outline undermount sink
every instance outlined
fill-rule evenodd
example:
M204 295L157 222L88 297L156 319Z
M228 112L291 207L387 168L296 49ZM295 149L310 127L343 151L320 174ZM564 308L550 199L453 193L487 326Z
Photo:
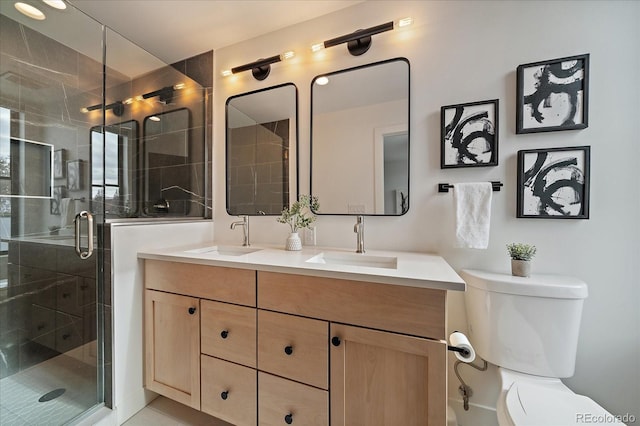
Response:
M219 255L228 256L239 256L249 254L261 250L260 248L256 248L241 246L226 246L216 245L218 246L213 246L189 250L185 251L186 253L203 254Z
M306 262L311 263L325 264L342 265L393 269L397 269L397 257L370 255L366 254L350 253L323 252L307 260Z

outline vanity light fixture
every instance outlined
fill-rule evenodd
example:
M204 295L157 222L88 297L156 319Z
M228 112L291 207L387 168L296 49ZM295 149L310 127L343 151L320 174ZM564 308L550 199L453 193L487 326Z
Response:
M21 2L17 2L13 5L19 12L28 17L37 20L43 20L46 18L43 12L37 8L29 4Z
M174 91L184 89L187 85L184 83L178 83L171 86L167 86L157 90L137 96L136 96L135 100L140 100L147 99L158 96L160 102L167 104L171 103L173 99Z
M105 110L112 110L115 116L119 117L123 115L125 109L123 101L116 101L116 102L109 104L105 106ZM102 108L102 104L97 104L88 107L82 108L81 111L83 113L87 113L91 111L98 110Z
M361 29L349 34L338 37L311 46L311 51L316 52L325 48L331 47L346 43L347 43L348 52L354 56L358 56L363 54L369 50L372 41L371 36L394 29L394 22L392 21L385 23L365 29ZM413 18L403 18L395 23L399 29L413 23Z
M281 54L273 56L268 58L260 59L251 63L235 67L230 70L224 70L221 74L225 77L245 71L251 70L253 77L257 80L261 81L267 78L270 72L271 64L290 59L294 57L295 53L292 51L288 51Z

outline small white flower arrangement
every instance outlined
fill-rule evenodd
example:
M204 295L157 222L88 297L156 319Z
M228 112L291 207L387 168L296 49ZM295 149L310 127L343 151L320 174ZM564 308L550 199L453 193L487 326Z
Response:
M317 211L319 208L318 198L307 195L301 195L298 200L291 204L290 208L284 208L280 216L276 219L279 223L288 224L292 233L298 232L299 229L310 228L317 218L313 215L313 211Z

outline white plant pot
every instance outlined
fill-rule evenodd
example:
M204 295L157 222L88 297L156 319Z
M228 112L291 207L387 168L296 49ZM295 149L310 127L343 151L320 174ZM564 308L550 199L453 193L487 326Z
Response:
M529 277L531 273L531 261L522 260L518 260L512 259L511 261L512 275L515 276L525 277Z
M289 236L286 241L286 250L290 251L294 251L301 250L302 248L302 243L298 233L297 232L293 232L289 234Z

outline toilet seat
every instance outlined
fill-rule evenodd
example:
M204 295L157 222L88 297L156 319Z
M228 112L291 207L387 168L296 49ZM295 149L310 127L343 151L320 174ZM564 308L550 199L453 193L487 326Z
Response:
M583 425L587 423L592 425L603 424L622 424L594 401L585 396L575 394L563 385L551 387L543 384L531 383L516 381L511 386L505 396L505 411L512 424L517 426L572 425ZM585 420L588 416L590 421Z

